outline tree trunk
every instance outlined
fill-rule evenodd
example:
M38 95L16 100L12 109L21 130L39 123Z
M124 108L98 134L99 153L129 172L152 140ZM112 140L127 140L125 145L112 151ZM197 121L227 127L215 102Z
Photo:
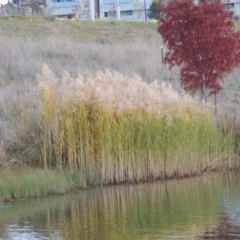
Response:
M201 99L205 101L206 101L206 83L204 75L203 77L202 84L201 95Z

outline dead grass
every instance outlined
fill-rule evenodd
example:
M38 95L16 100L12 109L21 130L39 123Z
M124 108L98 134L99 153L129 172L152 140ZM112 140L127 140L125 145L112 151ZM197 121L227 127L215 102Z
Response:
M30 37L36 39L48 38L53 36L66 37L71 39L75 39L79 41L88 41L100 37L104 37L113 39L116 41L123 40L127 41L137 39L141 34L141 38L148 39L154 38L158 35L156 31L157 26L157 22L129 21L116 21L96 20L94 23L90 21L86 20L72 21L74 20L62 21L47 21L46 19L38 18L31 18L5 17L0 19L0 32L3 38L9 37L13 38L24 37Z

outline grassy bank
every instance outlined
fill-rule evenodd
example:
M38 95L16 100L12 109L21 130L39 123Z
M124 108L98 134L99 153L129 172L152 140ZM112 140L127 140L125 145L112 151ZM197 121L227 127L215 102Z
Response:
M45 19L13 18L0 18L0 46L1 52L0 95L0 165L4 169L1 173L0 198L5 200L62 192L93 185L100 185L125 182L137 182L146 180L188 176L198 174L206 170L238 167L240 124L238 113L240 83L237 77L238 69L227 79L224 89L218 96L217 119L211 106L181 92L177 68L170 71L161 63L161 38L156 31L156 22L132 22L98 21L94 23L87 21L49 21ZM8 170L9 162L20 163L24 165L41 167L46 169ZM44 179L41 184L38 179Z
M86 188L87 184L86 180L86 176L79 173L79 171L67 171L45 170L37 168L31 168L24 166L15 166L15 169L7 169L0 171L0 202L16 200L27 198L35 197L39 197L56 194L64 194L68 192L72 192L81 189ZM99 184L97 181L95 186ZM90 185L87 186L90 187Z

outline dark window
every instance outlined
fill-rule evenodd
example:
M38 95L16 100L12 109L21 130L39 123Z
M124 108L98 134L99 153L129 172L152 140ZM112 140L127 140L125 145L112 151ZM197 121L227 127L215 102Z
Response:
M127 16L133 16L133 11L131 10L127 10L129 11L121 11L121 15L122 17Z
M133 15L133 11L126 11L126 15L131 16Z
M104 17L108 17L108 12L104 12Z
M115 0L103 0L103 4L105 5L112 4L117 4L117 1ZM132 2L132 0L119 0L119 4L133 3Z
M234 3L230 3L228 4L227 5L227 9L234 9Z

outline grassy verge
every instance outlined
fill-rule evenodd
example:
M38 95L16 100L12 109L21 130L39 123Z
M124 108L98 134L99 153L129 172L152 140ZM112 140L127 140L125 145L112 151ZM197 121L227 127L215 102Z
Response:
M13 170L8 169L0 170L0 202L8 201L27 198L44 196L54 194L62 194L82 188L86 188L87 185L85 176L81 175L79 171L68 171L46 170L35 168L31 168L24 166L15 166L15 169Z

